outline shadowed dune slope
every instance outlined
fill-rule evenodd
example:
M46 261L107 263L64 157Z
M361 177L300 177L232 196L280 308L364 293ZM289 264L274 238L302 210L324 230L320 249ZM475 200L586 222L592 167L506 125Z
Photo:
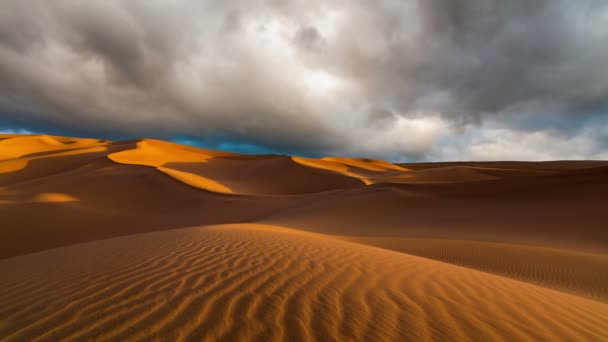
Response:
M108 158L116 163L134 165L139 165L153 167L162 172L190 186L210 191L222 193L230 193L233 191L223 184L211 179L195 174L173 169L166 167L167 164L173 162L181 162L206 163L208 160L217 156L232 155L230 153L218 152L151 139L142 139L136 143L135 148L114 153L108 154Z
M605 228L605 210L608 206L608 172L594 175L562 176L552 179L536 178L532 181L521 182L507 179L479 182L444 184L375 184L359 189L350 189L313 196L299 202L290 210L278 211L265 218L264 222L334 235L420 237L504 242L543 245L557 248L576 249L605 253L608 249L608 232Z
M367 159L328 157L320 159L296 157L292 157L295 162L308 167L328 170L361 180L364 184L368 185L380 183L411 184L465 183L466 182L474 182L497 179L497 177L483 172L491 168L464 166L455 166L451 165L440 168L424 168L410 169L383 161Z
M331 190L360 185L357 180L331 172L303 167L292 161L290 157L273 155L265 156L246 156L229 153L212 151L155 140L145 139L137 143L136 149L114 153L107 156L116 163L151 166L189 185L206 190L217 192L257 195L281 195L309 193Z
M354 167L361 170L378 171L384 172L385 171L408 171L409 169L390 163L385 161L372 159L349 158L341 157L326 157L321 160L327 161L331 161Z
M475 182L498 179L494 176L486 173L488 169L463 166L448 166L450 167L413 170L408 172L395 174L383 175L374 178L376 182L408 184L425 184L448 183L460 183Z
M521 245L475 241L439 239L424 239L392 237L346 237L345 240L379 247L446 262L513 278L582 296L608 303L608 265L608 254L597 254L527 245Z
M252 201L247 197L228 196L201 190L185 184L149 167L116 164L107 159L104 154L79 154L75 160L74 156L56 157L31 163L26 170L48 167L47 163L58 165L73 164L74 168L0 188L0 215L2 222L0 233L0 258L29 253L79 242L150 231L179 228L193 225L235 222L252 222L275 211L289 209L293 204L277 198L268 198L258 201ZM76 199L71 202L33 202L38 195L47 193L61 194Z
M325 170L305 167L293 161L291 157L285 156L271 155L267 156L261 156L254 159L249 157L223 157L211 159L206 163L192 163L176 162L165 164L166 167L195 174L214 179L232 189L235 193L255 195L292 195L312 193L363 186L362 182L347 176Z
M598 341L608 339L607 305L521 282L418 257L332 239L324 236L259 225L238 225L194 228L143 234L83 244L7 259L0 261L0 339L7 341L108 340L257 340L262 341L285 340L410 340L414 341L447 340L581 340Z

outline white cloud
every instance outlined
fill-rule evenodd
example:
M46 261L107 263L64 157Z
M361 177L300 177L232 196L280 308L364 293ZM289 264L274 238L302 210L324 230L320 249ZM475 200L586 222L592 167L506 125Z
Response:
M14 129L0 128L0 134L34 134L34 132L28 130L22 129Z
M507 128L498 128L492 125L468 126L462 133L452 132L449 140L436 145L432 159L439 160L470 160L489 161L512 160L532 161L553 160L576 160L595 159L599 160L608 159L608 148L602 141L608 140L608 125L604 124L606 120L597 120L600 122L592 122L577 130L567 133L553 129L525 130L518 130Z

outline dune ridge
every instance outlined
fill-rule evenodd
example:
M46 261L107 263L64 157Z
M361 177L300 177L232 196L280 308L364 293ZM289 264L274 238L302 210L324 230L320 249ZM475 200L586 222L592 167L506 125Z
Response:
M305 184L308 191L324 190L323 186L319 187L319 183L325 183L323 177L335 182L336 176L329 174L313 177L318 172L301 173L296 171L288 158L279 156L251 159L251 157L224 152L213 151L150 139L143 139L136 144L136 148L109 154L108 158L115 162L123 164L150 166L190 186L213 192L260 195L271 194L289 194L303 192L297 188L289 192L290 187L285 182L290 180L283 178L278 187L268 185L269 181L275 183L277 179L265 176L270 170L264 167L261 171L242 172L226 179L217 180L227 173L234 173L254 161L257 167L264 163L270 162L271 166L291 174L291 179L297 178L300 183L304 181L303 177L314 178ZM240 191L233 191L232 188L243 189ZM328 186L329 190L337 187ZM246 185L241 181L239 179L245 180ZM347 184L344 180L340 183Z
M107 143L103 140L78 138L76 139L59 137L55 137L44 135L31 135L19 136L10 136L6 137L0 141L0 161L22 157L31 154L39 154L44 153L78 149L104 145Z
M60 339L137 340L163 339L180 340L417 340L602 340L608 338L607 305L520 282L460 267L376 248L344 242L313 234L259 225L225 225L142 234L62 248L0 261L4 276L2 280L0 338L9 341L30 340L51 341ZM60 271L53 271L48 265L65 265Z

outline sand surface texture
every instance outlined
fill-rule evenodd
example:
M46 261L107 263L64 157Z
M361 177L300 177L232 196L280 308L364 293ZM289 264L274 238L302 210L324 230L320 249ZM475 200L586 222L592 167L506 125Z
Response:
M101 340L322 340L416 341L435 340L608 340L608 231L604 223L608 206L608 163L591 161L394 164L377 160L331 157L318 159L275 155L250 156L208 150L149 139L119 142L34 135L0 135L0 340L16 341Z

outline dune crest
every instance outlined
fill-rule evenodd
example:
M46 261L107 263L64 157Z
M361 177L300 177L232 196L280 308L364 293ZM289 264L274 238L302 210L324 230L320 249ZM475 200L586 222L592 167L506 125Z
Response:
M366 185L383 183L388 184L429 184L452 183L460 183L476 181L484 181L497 179L497 177L484 173L483 170L495 170L490 168L473 167L463 166L450 166L439 169L433 169L413 170L394 164L377 160L331 157L327 157L319 159L298 157L293 157L294 161L302 165L313 168L317 168L334 172L358 179Z
M342 164L348 166L354 167L358 169L370 171L378 171L382 172L391 171L409 171L409 169L390 163L385 161L369 159L346 158L342 157L325 157L320 160L333 162Z
M96 139L76 139L59 137L55 137L44 135L27 135L25 136L13 136L0 140L0 161L5 160L23 157L34 153L38 154L48 152L53 152L65 150L72 150L103 145L103 143Z
M227 187L210 179L191 173L175 170L170 168L162 167L158 167L157 169L162 172L184 183L193 187L214 192L223 193L232 193L232 191Z
M136 143L135 149L131 149L110 154L107 156L114 162L125 164L142 165L156 167L160 167L170 162L204 162L216 155L210 151L185 146L153 139L143 139Z
M174 162L187 163L205 163L210 159L218 156L231 155L233 154L212 151L170 143L158 140L148 139L144 139L136 143L135 149L131 149L109 154L108 158L116 163L149 166L154 167L161 172L183 183L193 187L214 192L225 193L233 192L227 187L213 180L191 173L181 171L165 167L166 164Z
M313 168L317 168L334 172L342 174L346 176L355 178L360 180L364 185L369 185L374 183L372 180L365 176L351 170L351 168L346 164L330 160L309 158L299 157L291 157L297 163L309 167Z

